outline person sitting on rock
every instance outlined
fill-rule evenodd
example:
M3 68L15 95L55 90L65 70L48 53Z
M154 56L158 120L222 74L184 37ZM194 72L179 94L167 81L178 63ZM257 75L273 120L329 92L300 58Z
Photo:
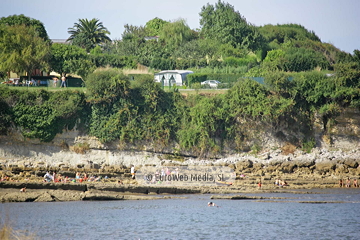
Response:
M357 179L354 179L353 182L353 186L357 188L358 187L358 183Z
M350 178L347 178L346 183L346 187L349 188L351 187Z
M282 186L283 181L280 179L276 179L274 184L278 186Z
M87 181L88 179L87 173L84 173L83 178L84 181Z
M341 178L339 181L339 186L340 188L344 186L343 184L343 180Z
M48 172L46 172L46 174L44 176L44 182L49 182L53 180L53 176Z
M80 172L76 172L76 178L75 176L77 182L78 180L79 182L80 176Z
M20 192L26 192L26 187L24 187L20 189Z

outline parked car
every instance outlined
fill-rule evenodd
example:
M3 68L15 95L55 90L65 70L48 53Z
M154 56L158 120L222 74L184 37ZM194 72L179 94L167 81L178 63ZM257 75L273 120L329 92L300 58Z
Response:
M212 88L217 88L219 84L220 84L222 83L216 80L208 80L201 82L201 84L202 86L207 85Z

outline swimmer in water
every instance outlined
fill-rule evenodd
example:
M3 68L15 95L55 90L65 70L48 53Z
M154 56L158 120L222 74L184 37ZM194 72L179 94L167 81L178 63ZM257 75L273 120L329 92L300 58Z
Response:
M216 204L212 202L208 202L208 206L210 207L211 206L218 206Z

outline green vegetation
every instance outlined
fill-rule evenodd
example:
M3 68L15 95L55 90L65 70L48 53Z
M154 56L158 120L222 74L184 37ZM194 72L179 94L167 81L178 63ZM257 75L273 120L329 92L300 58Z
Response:
M69 28L67 32L71 35L67 40L72 42L72 44L79 46L87 50L87 52L99 45L98 44L106 42L110 42L111 40L107 35L111 33L104 27L102 22L99 22L99 19L94 18L90 20L86 19L79 19L79 22L74 24L73 28Z
M3 133L7 132L5 128L14 125L20 130L24 137L33 138L37 138L43 141L51 141L57 133L61 133L65 129L73 129L79 119L85 119L87 108L85 101L85 97L84 93L75 91L72 92L68 91L49 92L44 90L32 91L21 91L10 89L6 87L0 87L1 111L0 119Z
M88 151L90 149L90 145L87 143L77 143L77 144L73 146L73 151L80 154L85 154L87 150Z
M66 76L67 74L72 73L80 75L86 78L86 73L89 73L96 68L94 64L88 59L86 51L78 46L65 44L54 43L51 47L51 56L50 63L52 67L52 70L58 73L62 76Z
M27 17L22 14L18 15L13 15L6 17L4 17L0 18L0 25L15 26L23 25L27 27L33 27L36 31L37 32L39 37L43 39L45 41L49 41L49 37L45 28L42 22L38 20Z
M111 41L107 36L109 32L98 19L80 19L69 31L69 44L50 43L41 23L21 15L0 19L0 76L6 79L6 73L12 71L29 76L35 69L53 71L66 76L78 75L82 77L85 87L81 89L70 89L58 91L50 87L48 92L41 88L13 88L5 86L0 86L0 134L7 134L10 128L17 128L26 138L36 138L42 141L51 141L58 132L76 127L104 142L119 141L120 146L139 145L148 145L159 151L170 146L176 146L176 154L216 156L225 151L251 151L256 154L262 149L260 135L269 130L274 131L280 140L308 151L315 146L313 125L314 115L320 116L325 134L329 135L335 119L343 110L350 107L360 109L360 50L355 50L353 55L341 51L331 44L322 42L315 33L297 24L254 26L229 4L219 1L213 5L208 4L201 9L200 16L201 29L191 30L185 20L166 21L159 18L152 19L143 26L125 25L121 40ZM153 75L124 74L124 69L142 68L154 71L169 69L189 69L195 73L187 75L186 86L165 88L154 82ZM203 90L200 82L213 79L221 81L219 88L230 89L215 95L215 90ZM87 145L78 146L77 151L86 151ZM196 89L190 94L185 94L184 88ZM287 126L286 131L280 126Z
M49 43L41 38L35 28L31 26L29 27L22 25L6 26L0 25L0 69L7 71L11 70L15 72L20 73L25 70L30 80L30 76L33 71L37 69L45 69L49 67L48 61L50 49Z
M79 91L20 91L15 88L0 87L1 131L4 135L8 126L15 125L25 137L38 138L43 141L51 141L53 137L64 129L71 129L76 125L104 143L117 140L124 144L145 142L159 150L173 143L178 143L181 151L186 151L196 155L210 154L215 156L223 151L228 145L239 151L259 151L260 145L256 142L247 142L251 139L256 139L257 134L282 124L289 125L289 132L300 132L306 135L308 140L299 139L294 136L286 137L280 134L279 137L308 151L315 145L311 125L313 113L321 114L325 130L329 127L335 117L346 107L360 108L360 94L358 82L353 79L360 74L360 66L356 67L347 63L335 66L343 71L337 76L329 77L317 72L307 72L294 75L292 81L288 80L289 75L282 72L267 72L264 85L250 79L239 80L232 88L222 94L209 95L191 94L184 98L176 88L165 92L158 83L154 83L151 74L130 82L130 77L115 69L97 71L89 75L86 81L87 95Z
M252 50L256 50L261 49L263 43L264 43L262 35L258 33L255 27L250 24L248 24L246 20L239 12L235 11L234 7L227 3L222 2L219 0L214 6L209 4L203 7L200 13L200 20L201 30L200 34L206 39L214 39L224 44L228 44L234 47L245 48Z

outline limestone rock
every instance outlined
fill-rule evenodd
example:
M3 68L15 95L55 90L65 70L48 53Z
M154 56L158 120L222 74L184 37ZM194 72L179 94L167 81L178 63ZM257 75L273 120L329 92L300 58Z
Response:
M283 162L281 165L281 166L283 173L293 173L294 168L298 167L296 166L298 165L294 162Z
M56 199L47 192L44 192L44 193L37 197L35 201L36 202L54 202L55 200Z
M333 162L327 161L323 162L316 163L316 169L317 171L328 172L331 170L335 170L336 166L337 165Z
M252 168L253 166L253 162L249 160L243 160L245 161L240 161L235 164L237 170L241 171L248 168Z
M343 164L337 164L336 167L336 173L342 174L343 173L347 173L349 172L347 167Z
M39 194L40 193L34 192L30 192L32 191L26 192L19 192L19 190L18 189L14 189L13 192L11 192L7 193L0 197L0 201L3 202L32 202L36 200L38 198Z
M348 159L344 161L344 164L351 168L356 168L360 165L359 164L356 160L350 159Z

